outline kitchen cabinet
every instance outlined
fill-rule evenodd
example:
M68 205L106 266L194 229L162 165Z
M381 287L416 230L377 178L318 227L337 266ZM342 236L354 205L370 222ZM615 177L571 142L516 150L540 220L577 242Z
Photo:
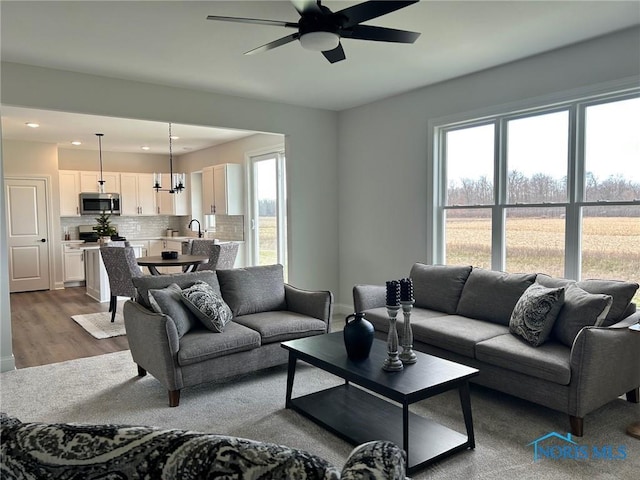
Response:
M134 216L157 215L156 202L156 193L153 189L153 174L127 173L120 173L121 215Z
M234 215L240 215L244 214L243 201L243 167L239 164L221 164L203 168L202 175L203 193L202 191L203 205L203 214Z
M85 279L84 253L82 249L73 246L65 245L63 255L64 282L73 282L84 281Z
M99 188L100 172L96 171L97 172L82 171L80 174L80 184L81 192L99 192ZM120 174L111 172L103 172L102 177L105 182L104 185L104 193L120 193Z
M80 192L80 171L69 171L61 170L59 173L60 210L60 216L80 216L79 194Z
M99 248L84 249L85 255L86 289L87 295L99 302L106 302L110 300L110 292L108 276L106 269L102 260Z
M171 193L167 191L159 191L156 195L156 210L159 215L189 215L190 211L189 206L188 191L186 187L181 193Z

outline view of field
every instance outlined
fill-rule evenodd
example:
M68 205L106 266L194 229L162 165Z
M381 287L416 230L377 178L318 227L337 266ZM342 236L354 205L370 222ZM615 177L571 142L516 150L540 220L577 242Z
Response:
M594 278L626 280L640 282L640 217L587 217L583 219L582 257L582 279ZM506 226L506 272L540 272L562 277L564 272L564 218L532 218L508 218ZM446 264L469 264L480 267L491 268L491 220L487 218L474 219L464 218L448 218L446 224ZM640 291L633 299L640 306Z
M258 219L259 245L259 265L268 265L278 263L277 254L277 231L276 216L266 216L260 215Z

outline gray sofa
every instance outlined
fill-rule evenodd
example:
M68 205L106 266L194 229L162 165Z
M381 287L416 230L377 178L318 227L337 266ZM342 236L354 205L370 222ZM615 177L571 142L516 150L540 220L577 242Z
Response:
M481 371L472 381L568 414L572 434L583 436L583 418L590 412L626 393L627 400L638 403L640 399L640 333L630 331L628 327L640 321L640 315L631 301L639 284L627 282L594 280L576 282L540 274L510 274L465 266L445 266L416 263L410 273L414 289L415 302L411 317L415 349L477 368ZM353 289L355 311L363 313L374 326L378 337L385 339L389 327L384 286L356 285ZM539 308L546 322L529 321L535 334L544 334L548 339L525 339L521 332L528 327L517 323L528 295L536 289L558 297L548 309ZM399 332L401 336L403 318L401 313L398 317ZM536 314L536 308L530 309L529 313Z
M32 480L49 478L62 480L111 479L156 479L173 480L196 479L288 479L347 480L374 479L403 480L405 476L405 453L393 443L382 441L365 443L354 449L341 470L322 458L302 450L240 438L187 431L139 426L24 423L3 413L0 417L0 477L6 480Z
M334 298L330 291L309 291L299 289L284 283L282 265L269 265L226 270L206 271L182 274L138 277L133 280L138 293L135 301L127 301L123 309L124 321L131 353L140 377L150 373L169 391L169 406L179 406L181 388L287 363L287 352L279 346L281 341L328 333ZM186 291L196 295L193 302L185 302L182 297ZM211 297L202 300L200 288L208 291Z

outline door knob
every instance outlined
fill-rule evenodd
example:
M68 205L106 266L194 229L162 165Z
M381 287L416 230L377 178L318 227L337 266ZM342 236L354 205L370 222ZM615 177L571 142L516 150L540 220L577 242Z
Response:
M45 237L44 239L43 237L40 241L40 242L45 243L46 241Z

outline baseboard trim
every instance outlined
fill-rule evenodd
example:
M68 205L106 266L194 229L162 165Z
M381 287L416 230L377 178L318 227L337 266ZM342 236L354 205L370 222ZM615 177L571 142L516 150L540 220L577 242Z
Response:
M0 358L0 372L4 372L14 370L16 369L15 364L15 359L13 355L13 353L11 356L3 357Z

